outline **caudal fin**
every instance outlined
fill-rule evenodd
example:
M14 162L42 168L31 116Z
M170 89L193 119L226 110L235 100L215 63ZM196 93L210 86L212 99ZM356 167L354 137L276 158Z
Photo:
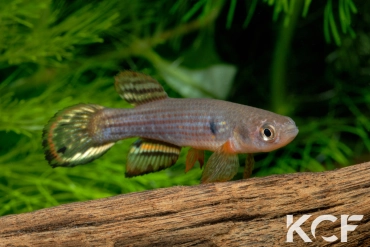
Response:
M60 166L74 166L88 163L104 154L114 143L96 143L95 139L98 126L96 124L97 117L104 107L98 105L86 104L79 104L59 111L49 122L44 128L43 133L43 145L46 158L51 166L55 167Z

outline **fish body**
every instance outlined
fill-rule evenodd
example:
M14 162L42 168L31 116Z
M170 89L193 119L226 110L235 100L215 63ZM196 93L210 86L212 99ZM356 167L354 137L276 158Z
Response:
M259 133L259 127L266 123L271 123L276 125L277 120L281 120L284 124L276 127L296 132L295 123L291 119L271 112L256 108L224 101L212 99L182 99L168 98L137 106L132 109L116 109L106 108L102 110L100 114L96 116L99 120L97 122L101 131L96 138L100 143L115 142L122 139L133 137L141 137L170 143L181 147L188 146L192 147L196 149L215 151L226 142L230 141L233 147L234 153L253 153L270 151L270 148L262 146L266 142L257 140L253 138L249 138L248 134ZM276 145L270 147L275 149L279 144L284 145L288 140L275 139ZM243 142L238 144L238 137L243 138Z
M169 98L159 83L152 78L137 72L125 71L116 76L115 84L117 92L127 101L136 106L131 109L124 109L106 108L98 105L84 104L73 106L61 111L54 116L44 130L43 141L46 157L52 166L73 166L89 162L100 156L116 142L123 139L133 137L141 137L131 147L126 168L126 175L135 176L163 169L175 163L182 147L187 146L191 147L188 154L186 164L186 170L191 169L197 160L203 166L204 160L204 150L215 151L207 163L202 176L202 183L230 180L236 173L239 165L237 153L247 153L268 152L284 146L293 140L299 131L291 118L253 107L238 104L214 99L181 99ZM246 166L250 171L246 176L250 176L253 159L248 158L249 162Z

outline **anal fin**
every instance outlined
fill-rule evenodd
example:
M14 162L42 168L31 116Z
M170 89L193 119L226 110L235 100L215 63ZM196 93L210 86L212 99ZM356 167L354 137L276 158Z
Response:
M187 172L192 169L196 162L197 161L199 161L200 167L201 169L204 163L204 150L194 149L196 148L190 148L187 155L186 160L186 167L185 172Z
M235 176L238 170L239 164L238 154L228 152L230 144L229 141L222 146L213 153L207 162L202 175L201 182L202 183L222 182L230 180Z
M139 139L132 144L127 158L126 173L126 177L131 177L153 172L161 170L169 167L176 163L180 153L181 147L167 143L157 141L148 139Z

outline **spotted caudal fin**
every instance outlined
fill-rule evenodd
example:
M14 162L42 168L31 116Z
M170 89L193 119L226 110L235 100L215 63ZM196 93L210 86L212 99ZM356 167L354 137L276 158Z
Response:
M154 140L144 139L139 139L133 143L131 147L127 158L126 171L126 176L131 177L140 175L161 170L171 166L176 163L180 153L181 147L163 142L159 142Z
M99 143L95 137L98 131L96 123L97 117L104 107L98 105L86 104L80 104L65 109L58 112L49 122L44 128L43 133L43 145L46 158L51 166L55 167L60 166L73 166L88 163L104 154L114 143Z
M144 74L132 71L124 71L115 76L115 87L120 96L124 99L129 103L133 105L138 105L150 102L152 101L164 99L168 97L162 86L153 78Z

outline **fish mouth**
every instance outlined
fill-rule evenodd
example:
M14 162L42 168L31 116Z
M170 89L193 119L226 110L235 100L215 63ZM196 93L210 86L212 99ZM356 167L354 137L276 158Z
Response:
M284 133L285 134L289 135L291 139L292 138L293 139L298 134L299 130L295 124L291 124L287 125L285 130Z

